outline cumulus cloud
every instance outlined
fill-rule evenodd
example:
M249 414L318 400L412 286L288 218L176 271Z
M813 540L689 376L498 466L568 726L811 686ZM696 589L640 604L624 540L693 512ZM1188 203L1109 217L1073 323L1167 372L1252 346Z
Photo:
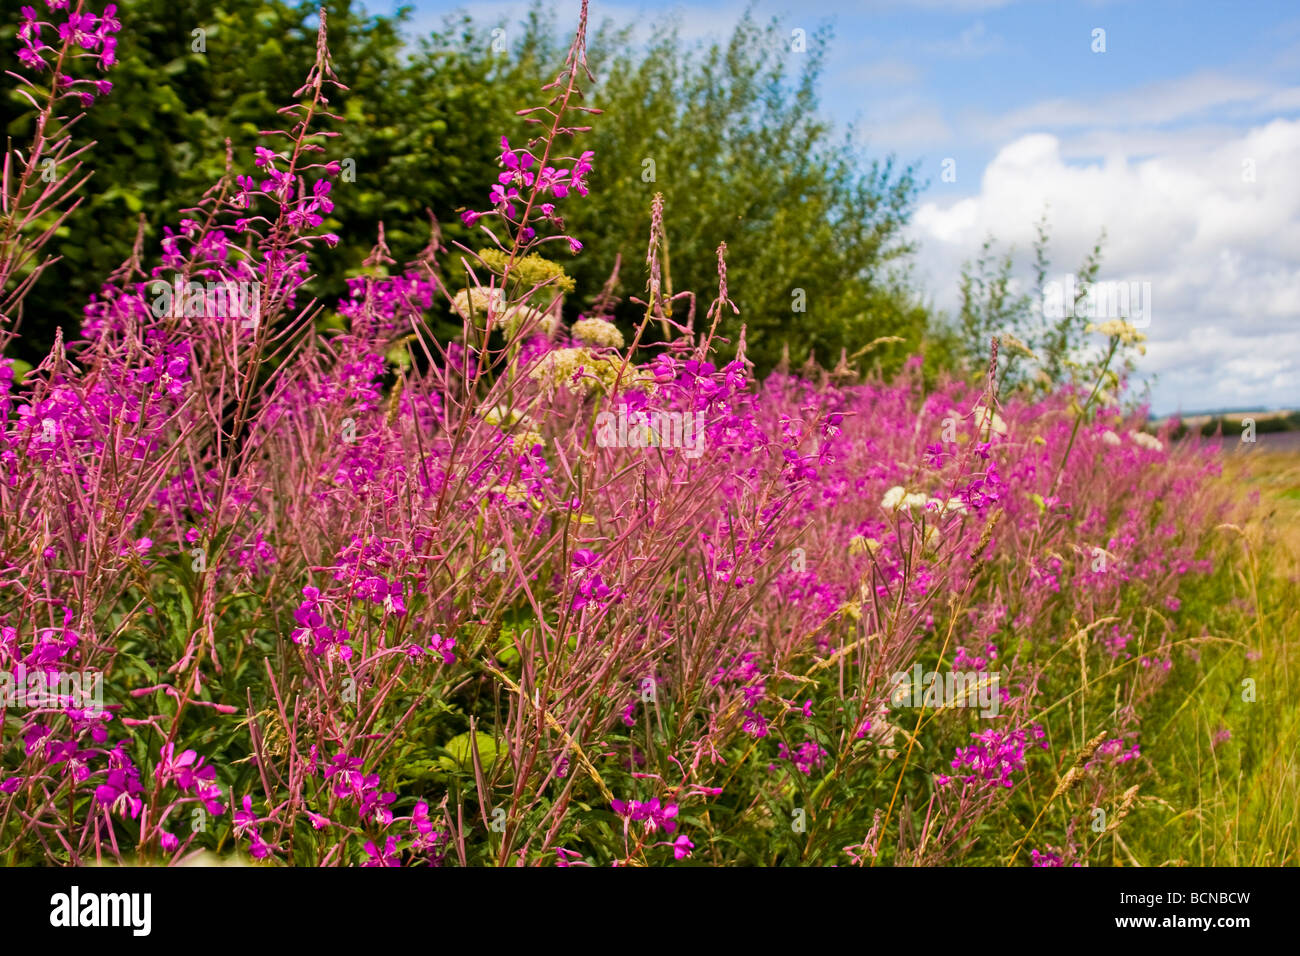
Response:
M1300 176L1300 120L1278 119L1219 138L1212 146L1198 136L1138 137L1143 149L1124 150L1124 136L1111 134L1104 157L1088 161L1071 159L1061 137L1043 132L1023 135L1006 144L983 172L977 195L953 201L926 201L918 207L912 227L921 244L920 273L942 309L955 307L960 268L989 233L1016 246L1027 263L1034 225L1046 207L1053 234L1054 274L1073 272L1103 229L1107 232L1101 280L1152 282L1151 344L1141 371L1159 376L1153 396L1157 411L1255 404L1300 406Z

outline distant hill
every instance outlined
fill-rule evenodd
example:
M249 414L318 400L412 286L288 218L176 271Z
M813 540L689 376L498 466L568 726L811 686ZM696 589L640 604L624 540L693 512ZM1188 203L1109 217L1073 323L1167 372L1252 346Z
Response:
M1241 430L1243 419L1250 418L1254 420L1256 434L1300 431L1300 410L1280 409L1244 409L1238 408L1163 416L1153 420L1159 422L1175 417L1181 420L1171 437L1177 439L1197 429L1202 435L1211 436L1221 429L1225 433Z
M1246 417L1254 417L1258 421L1296 414L1297 410L1285 408L1233 407L1222 407L1210 409L1180 411L1152 417L1153 421L1163 421L1167 419L1177 417L1187 424L1197 420L1205 420L1229 416L1238 419Z

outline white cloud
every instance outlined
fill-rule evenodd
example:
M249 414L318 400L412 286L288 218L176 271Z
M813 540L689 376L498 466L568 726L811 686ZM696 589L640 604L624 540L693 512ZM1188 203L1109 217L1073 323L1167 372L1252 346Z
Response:
M927 52L955 58L978 58L1002 51L1005 45L1001 37L988 32L983 22L978 21L964 30L954 39L936 41L925 46Z
M982 174L978 195L948 202L928 201L919 206L912 227L921 244L920 273L941 308L954 308L961 262L971 257L989 232L1003 245L1014 243L1026 263L1034 226L1046 205L1052 230L1053 272L1073 272L1104 227L1107 232L1101 279L1152 282L1153 309L1149 353L1140 370L1160 376L1154 395L1157 411L1258 403L1300 405L1300 175L1300 120L1279 119L1223 138L1210 147L1200 139L1141 140L1143 148L1160 147L1154 155L1123 151L1124 137L1113 134L1107 154L1099 161L1071 162L1059 137L1043 133L1026 134L1004 146ZM1254 183L1243 178L1243 159L1254 160Z
M980 122L992 139L1001 140L1017 133L1035 129L1065 129L1083 127L1128 128L1193 119L1221 111L1242 118L1269 116L1300 104L1300 87L1281 87L1237 78L1212 71L1203 72L1149 84L1145 86L1088 99L1061 98L1035 103ZM1104 68L1104 57L1098 57L1099 69Z

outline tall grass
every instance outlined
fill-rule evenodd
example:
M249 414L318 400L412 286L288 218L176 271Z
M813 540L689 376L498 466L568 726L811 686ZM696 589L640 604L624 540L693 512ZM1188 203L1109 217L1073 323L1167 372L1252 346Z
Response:
M1269 452L1264 437L1257 452L1227 453L1223 487L1239 504L1232 522L1219 526L1218 570L1192 587L1184 611L1202 632L1193 644L1197 652L1176 682L1180 692L1160 714L1158 775L1163 802L1152 801L1140 811L1139 826L1121 850L1125 861L1153 865L1296 865L1300 817L1300 668L1297 664L1300 598L1300 457L1293 452ZM1254 681L1254 695L1242 682Z

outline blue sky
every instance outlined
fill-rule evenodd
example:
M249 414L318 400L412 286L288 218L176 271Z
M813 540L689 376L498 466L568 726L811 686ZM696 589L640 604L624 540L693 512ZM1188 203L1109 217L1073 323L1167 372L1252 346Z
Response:
M852 125L868 153L917 162L929 185L920 196L911 231L920 244L916 272L936 308L953 309L960 267L988 234L1026 251L1037 219L1048 209L1057 275L1073 270L1104 226L1107 232L1102 280L1152 283L1150 347L1140 371L1157 377L1152 400L1156 413L1224 406L1300 406L1300 4L1293 2L1180 2L1160 0L805 0L799 3L761 0L753 6L760 20L777 15L790 30L833 26L834 35L821 90L823 110L841 124ZM744 10L743 0L667 4L592 0L592 18L647 24L673 16L688 39L723 38ZM448 12L462 10L492 22L518 20L527 2L415 0L414 30L432 27ZM561 25L575 19L578 3L555 3ZM392 12L394 0L371 0L371 11ZM1105 52L1093 52L1096 29L1104 30ZM943 180L945 159L956 180Z

